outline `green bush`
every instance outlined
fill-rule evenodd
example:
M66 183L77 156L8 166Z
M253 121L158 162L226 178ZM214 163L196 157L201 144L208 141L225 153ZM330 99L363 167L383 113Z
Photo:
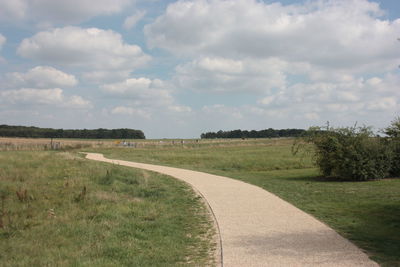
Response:
M394 156L393 154L392 165L390 171L390 175L393 177L400 177L400 140L392 140L391 143L392 148L393 152Z
M397 117L396 119L392 121L390 126L385 129L384 128L384 133L387 135L393 152L394 153L390 173L391 176L396 177L400 177L400 117Z
M302 139L309 143L314 144L313 156L315 161L324 177L333 177L339 179L346 180L361 181L377 179L388 177L391 171L394 155L391 143L386 138L376 137L369 127L328 129L324 130L318 126L307 131L307 135Z

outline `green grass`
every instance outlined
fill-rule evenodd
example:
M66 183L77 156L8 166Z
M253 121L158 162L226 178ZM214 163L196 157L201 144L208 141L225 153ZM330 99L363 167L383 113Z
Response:
M96 150L103 153L108 157L186 168L232 177L261 187L277 195L324 222L366 251L372 259L384 266L400 266L400 179L387 179L378 181L362 182L342 182L325 180L321 179L309 156L293 156L291 152L292 140L251 140L226 143L228 142L186 145L182 146L145 148L117 148Z
M0 261L2 266L164 266L188 265L200 266L213 264L214 235L209 218L209 214L201 200L186 184L169 177L145 171L86 160L72 153L35 151L37 152L0 152L0 197L1 201L0 220Z

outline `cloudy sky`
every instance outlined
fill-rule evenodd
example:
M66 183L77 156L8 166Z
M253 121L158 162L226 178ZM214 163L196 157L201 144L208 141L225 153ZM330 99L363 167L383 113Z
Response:
M143 130L148 138L197 138L202 132L219 130L281 128L306 128L327 123L337 126L349 126L355 123L373 125L377 129L387 126L394 117L400 114L400 1L396 0L212 0L188 0L174 1L152 0L0 0L0 124L5 124L60 128L131 128Z

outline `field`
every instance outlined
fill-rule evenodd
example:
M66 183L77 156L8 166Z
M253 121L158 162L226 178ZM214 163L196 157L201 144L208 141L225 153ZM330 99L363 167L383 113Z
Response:
M46 138L16 138L0 137L0 151L20 151L57 150L65 150L89 148L100 148L121 147L144 148L175 147L199 144L209 144L220 143L221 141L209 140L178 139L160 140L130 139L123 139L119 140L109 139L68 139L56 138L52 139ZM238 140L230 139L232 140L227 139L222 142L227 143L238 143Z
M44 228L53 225L51 233L63 233L68 248L63 252L50 251L48 257L54 262L70 264L68 254L72 251L82 251L81 260L87 264L98 263L105 265L109 263L117 265L118 254L106 254L105 258L97 258L108 250L94 245L94 254L85 255L91 245L106 238L94 230L93 224L98 222L82 204L91 201L105 201L99 212L101 219L96 227L102 227L100 232L117 221L126 222L122 236L129 236L132 230L132 247L115 240L109 246L113 247L115 252L118 246L130 247L123 252L131 257L144 259L143 263L148 263L146 255L156 255L158 243L183 241L179 250L172 246L172 251L183 250L183 254L168 260L166 255L159 255L163 261L173 265L177 262L210 262L210 252L212 248L210 237L210 226L198 200L188 188L176 181L160 175L104 165L83 160L76 152L83 150L104 153L106 157L192 169L227 176L257 185L277 195L324 222L364 250L374 260L384 266L400 266L400 179L390 179L366 182L341 182L321 179L309 155L291 155L292 139L261 139L256 140L126 140L132 145L125 145L112 140L105 140L103 145L91 145L75 148L69 146L69 152L51 151L27 152L0 152L0 176L2 188L9 188L10 195L6 197L6 210L21 209L22 214L38 204L41 216L40 227L28 222L28 228L24 228L25 219L14 235L3 231L0 250L7 251L0 260L4 262L4 255L9 255L6 260L19 259L18 250L40 255L31 242L23 243L46 233ZM64 218L72 206L80 207L70 218L79 218L77 224L61 230L55 224L49 209L54 209L57 220ZM186 225L185 232L173 232L170 236L159 233L154 235L154 221L161 224L171 222L167 229L178 222ZM56 197L62 191L64 202L55 197L54 204L45 206L47 199L37 200L47 188L53 188ZM14 191L22 190L26 184L29 192L35 188L34 199L27 203L19 201ZM177 205L198 219L188 222L181 222L182 218L176 212ZM145 192L153 192L153 185L147 182L150 178L154 183L159 182L156 192L163 197L145 197L146 193L137 193L138 187ZM87 199L83 202L74 200L82 193L82 185L91 183ZM126 213L126 201L130 208L140 206L138 213L128 219L121 219ZM83 225L86 230L78 230L90 233L89 237L70 234ZM64 187L65 179L76 180L74 189ZM174 201L166 197L177 198L180 192L186 192L183 199ZM54 161L60 166L56 170L46 162ZM137 224L141 227L150 226L147 230L137 233ZM121 210L121 215L111 216L110 210ZM65 205L59 203L66 203L64 208L55 209L53 205ZM138 243L143 245L140 249L131 251ZM117 231L108 233L108 236L118 236ZM162 212L154 210L168 204ZM130 201L133 195L141 201ZM102 221L109 217L115 222ZM73 242L78 237L78 248ZM177 221L170 221L170 217L176 217ZM133 182L125 177L135 177ZM114 200L109 203L110 193ZM66 162L60 158L70 158ZM130 226L134 220L136 227ZM144 245L138 241L145 239ZM29 181L38 181L31 185ZM36 229L42 231L35 234ZM42 166L40 172L37 166ZM49 177L41 181L42 177Z
M369 254L371 258L384 266L400 266L400 179L387 179L378 181L362 182L342 182L325 180L319 177L318 171L313 165L310 155L302 155L292 156L291 149L293 140L287 139L262 139L239 141L189 144L181 146L170 147L122 148L97 149L96 151L104 153L107 157L193 169L226 176L242 180L249 183L257 185L277 195L324 222L349 239Z
M1 200L0 221L0 261L2 266L163 266L192 265L196 266L213 265L214 241L214 232L207 209L201 199L185 184L169 177L149 172L89 161L75 153L55 151L2 151L0 155L0 196Z

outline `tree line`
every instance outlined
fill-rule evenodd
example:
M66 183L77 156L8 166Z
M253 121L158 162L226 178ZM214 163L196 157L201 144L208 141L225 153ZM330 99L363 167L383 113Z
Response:
M276 129L268 128L270 129L258 130L260 131L254 130L249 131L245 130L240 130L224 131L220 130L217 132L212 132L202 133L201 136L202 139L228 138L267 138L290 137L296 137L300 136L307 131L303 129Z
M96 129L62 129L44 128L34 127L20 126L0 125L0 136L5 137L16 137L39 138L70 138L93 139L145 139L144 133L140 130L130 129L126 128L116 129L106 129L102 128Z

